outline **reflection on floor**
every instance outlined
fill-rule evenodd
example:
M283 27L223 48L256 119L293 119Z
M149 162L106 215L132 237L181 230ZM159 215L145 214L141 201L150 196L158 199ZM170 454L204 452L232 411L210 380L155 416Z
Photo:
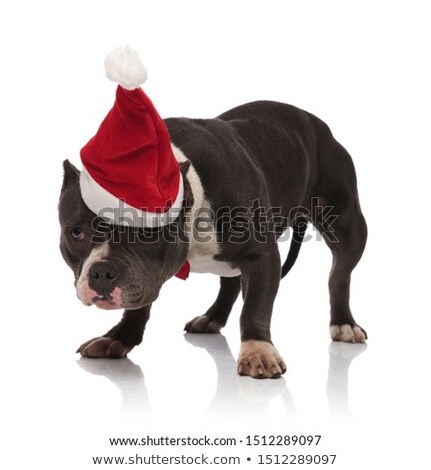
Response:
M288 389L284 378L273 380L257 380L246 377L241 377L235 374L235 361L225 337L221 334L213 335L185 334L185 340L194 347L202 348L209 354L215 364L217 372L217 384L215 393L208 404L206 422L226 426L226 416L234 423L243 423L245 428L250 421L264 423L270 413L270 404L277 396L283 404L284 419L295 424L296 418L294 399ZM125 418L139 416L147 422L151 422L151 405L144 375L140 367L127 358L116 360L101 359L95 360L81 358L77 362L82 369L91 374L106 377L119 389L122 397L122 413ZM327 381L327 396L330 418L334 420L340 417L347 421L350 416L348 393L349 369L353 360L367 349L365 344L349 344L332 342L329 346L329 365Z

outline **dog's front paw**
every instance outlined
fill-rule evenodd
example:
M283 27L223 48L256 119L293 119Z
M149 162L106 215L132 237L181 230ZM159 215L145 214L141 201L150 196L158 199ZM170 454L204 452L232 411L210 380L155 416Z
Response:
M113 339L108 337L96 337L84 343L80 346L76 352L81 354L81 356L89 358L120 358L125 357L132 348L124 345L123 343L118 340Z
M357 325L352 326L348 324L342 325L330 325L330 336L333 341L339 341L349 343L365 343L367 336L366 332L362 328Z
M222 327L222 325L215 320L211 320L209 316L203 315L194 318L185 325L184 330L190 333L219 333Z
M237 365L237 370L240 375L247 375L256 378L279 378L286 370L286 366L281 356L273 345L264 341L249 340L241 343L241 347Z

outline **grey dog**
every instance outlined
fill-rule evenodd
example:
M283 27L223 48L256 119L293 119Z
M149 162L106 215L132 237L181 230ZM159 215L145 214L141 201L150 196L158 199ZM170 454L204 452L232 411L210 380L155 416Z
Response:
M349 306L350 274L360 259L366 244L367 228L359 203L355 171L350 155L334 138L328 126L314 115L289 105L275 102L259 101L239 106L213 119L170 118L165 120L184 181L184 199L181 211L175 222L159 229L136 229L104 226L86 206L81 197L78 170L68 161L64 161L64 177L59 206L62 256L74 272L78 297L87 305L94 304L102 308L125 308L124 314L120 322L104 335L87 341L77 351L85 357L122 357L141 342L152 304L158 296L162 284L178 272L187 259L193 272L209 272L220 276L220 290L215 301L206 313L188 322L184 329L190 333L218 333L227 321L233 305L241 290L244 301L240 320L241 346L237 367L240 374L260 378L276 378L286 371L285 363L271 341L270 324L274 301L282 278L295 262L308 224L313 223L332 252L333 262L329 280L330 304L330 333L333 341L365 342L367 335L354 319ZM292 240L287 260L281 264L277 240L288 227L292 227ZM332 208L331 216L327 216L324 208Z

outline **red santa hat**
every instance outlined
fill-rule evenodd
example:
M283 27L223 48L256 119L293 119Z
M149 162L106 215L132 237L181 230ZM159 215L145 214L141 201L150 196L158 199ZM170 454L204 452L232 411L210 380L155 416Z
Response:
M109 79L119 84L114 105L103 121L96 134L81 150L81 158L83 165L80 180L81 193L85 203L92 212L115 224L143 227L159 227L173 222L177 217L183 201L183 183L178 163L174 156L167 128L151 101L140 87L146 80L147 73L137 53L128 46L115 49L107 57L105 63L106 74Z

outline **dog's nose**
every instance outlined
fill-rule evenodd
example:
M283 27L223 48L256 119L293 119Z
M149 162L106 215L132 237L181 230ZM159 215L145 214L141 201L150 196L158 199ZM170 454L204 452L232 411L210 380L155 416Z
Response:
M95 262L90 268L88 275L90 287L100 294L108 297L114 288L120 273L119 269L112 264L108 262L102 262Z

